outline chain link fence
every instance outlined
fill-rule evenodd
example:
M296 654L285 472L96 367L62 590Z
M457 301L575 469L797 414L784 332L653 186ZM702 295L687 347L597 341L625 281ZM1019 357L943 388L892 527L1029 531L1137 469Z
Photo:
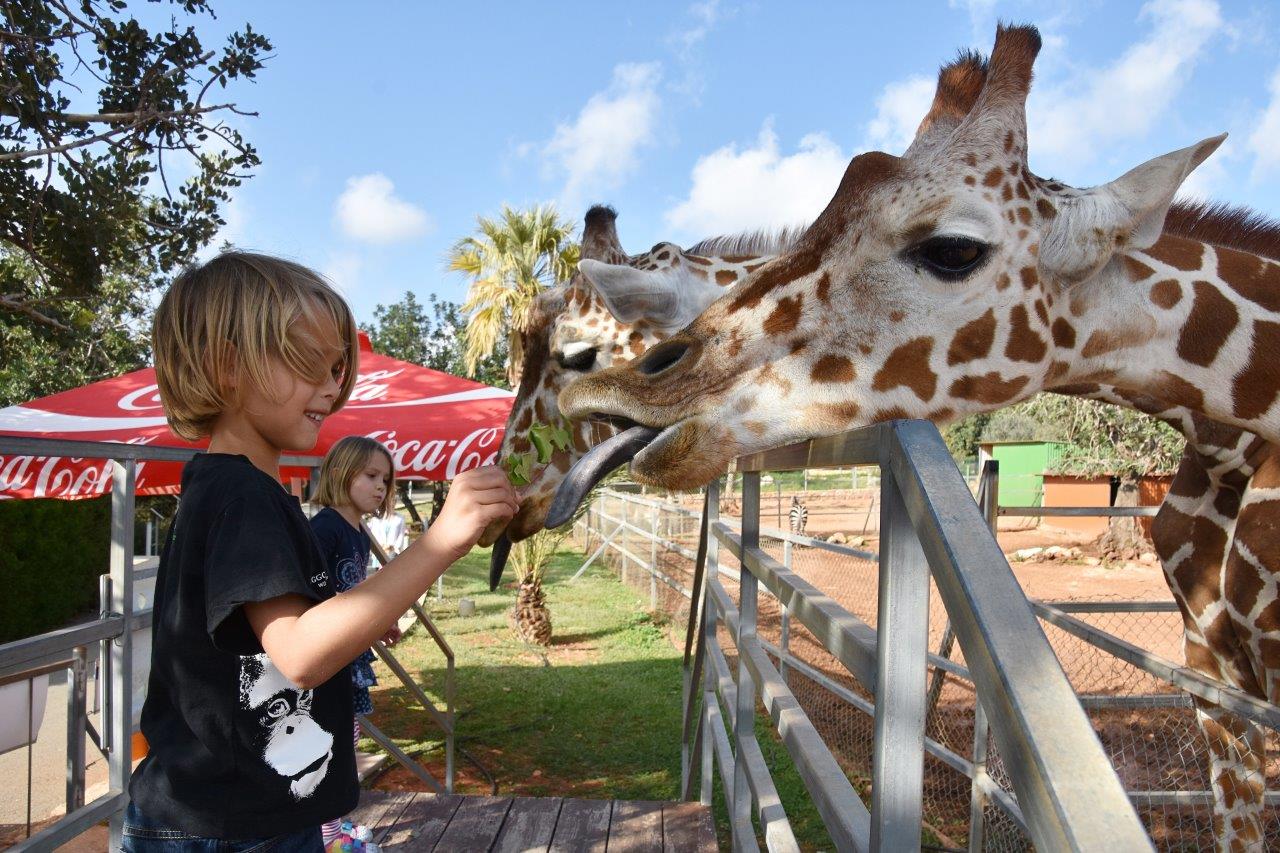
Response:
M1183 665L1181 616L1172 600L1131 602L1109 596L1104 579L1071 600L1036 603L1041 624L1158 850L1212 850L1215 840L1208 749L1196 719L1195 696L1217 697L1263 733L1266 756L1242 756L1263 769L1249 781L1270 791L1280 789L1279 709L1189 676ZM1031 849L1007 774L975 700L975 692L935 587L931 590L924 802L925 829L942 849L1018 851ZM594 561L602 561L647 599L652 611L666 618L672 640L683 645L700 520L701 495L651 495L625 487L603 490L575 528L575 540ZM760 597L758 631L798 700L857 789L866 793L872 775L873 697L800 623L793 621L768 594ZM877 620L877 572L873 527L865 550L795 535L772 526L782 514L770 504L767 484L761 491L761 547L873 629ZM1262 814L1266 849L1280 849L1280 798L1267 794ZM738 569L723 553L718 578L736 605ZM738 503L728 494L721 501L721 520L740 523ZM721 643L732 671L737 664L726 636ZM866 512L861 505L847 518Z

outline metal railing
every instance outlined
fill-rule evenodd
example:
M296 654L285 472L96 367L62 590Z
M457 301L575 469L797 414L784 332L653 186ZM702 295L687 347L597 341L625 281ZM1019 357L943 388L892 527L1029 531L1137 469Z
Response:
M682 790L687 797L700 778L702 801L710 803L717 768L724 791L735 849L757 849L756 824L769 850L796 849L796 842L754 733L757 702L765 709L837 849L916 850L921 845L923 766L926 754L971 777L975 810L991 804L1008 813L1040 849L1150 849L1150 843L1036 618L934 426L908 420L740 459L743 478L741 528L717 517L718 495L709 491L693 574L687 639ZM781 561L761 546L760 472L877 463L881 468L879 592L876 619L880 633L789 568L785 544ZM778 599L783 613L834 658L858 690L827 680L874 715L873 773L869 808L863 801L788 682L821 672L761 638L758 629L760 587ZM972 760L924 736L930 697L928 667L972 680L978 698ZM927 652L928 608L931 573L966 665ZM596 508L587 518L604 536L643 526ZM988 730L1011 795L986 774ZM721 548L738 562L736 609L719 559ZM632 542L602 546L626 549L631 566L644 565Z
M201 451L107 442L89 442L0 436L0 455L111 460L112 472L109 573L103 576L100 591L104 605L97 620L0 645L0 685L28 681L45 673L69 668L67 736L67 813L10 849L18 851L55 849L104 820L109 821L111 849L118 849L132 766L133 704L133 631L151 627L152 610L135 608L134 580L142 576L134 568L135 483L139 464L149 461L186 462ZM454 776L454 656L451 648L422 609L415 604L414 613L446 658L446 711L440 712L387 649L379 642L374 649L446 733L446 778L443 786L363 717L362 724L374 739L433 789L452 791ZM84 803L85 754L84 741L86 731L108 761L108 790L89 803ZM86 714L86 652L93 643L100 643L101 732L94 730ZM319 461L313 456L284 456L281 465L313 468Z

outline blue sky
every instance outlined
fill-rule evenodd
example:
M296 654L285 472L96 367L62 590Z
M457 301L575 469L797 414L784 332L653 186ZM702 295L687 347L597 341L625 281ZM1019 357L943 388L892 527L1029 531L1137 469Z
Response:
M1226 130L1232 137L1188 182L1190 194L1243 203L1280 217L1280 9L1267 3L1184 0L1137 2L994 0L882 3L735 2L555 3L313 3L216 0L211 35L248 23L274 41L275 52L255 84L235 86L230 95L260 117L233 120L261 152L263 166L233 197L223 238L239 246L282 254L324 271L342 288L362 321L407 290L461 301L467 282L443 268L447 247L473 229L475 217L511 205L553 202L576 223L592 201L615 205L623 244L635 253L665 238L686 244L721 232L807 221L824 207L851 155L873 148L900 153L927 107L937 67L963 46L989 50L997 19L1036 23L1046 38L1028 111L1032 170L1082 187L1107 181L1153 156Z

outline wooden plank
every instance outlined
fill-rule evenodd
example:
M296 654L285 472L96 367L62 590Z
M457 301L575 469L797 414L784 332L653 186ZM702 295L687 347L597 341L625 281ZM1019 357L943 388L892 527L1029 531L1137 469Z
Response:
M395 791L391 792L363 790L360 794L359 806L349 817L353 824L363 824L371 829L376 840L380 837L380 833L392 822L413 798L414 791Z
M383 838L379 842L383 850L394 850L406 853L413 851L431 851L445 831L464 798L456 795L436 794L417 792L401 813L388 821Z
M613 803L605 800L567 799L563 800L549 853L605 853L608 842L610 819Z
M478 851L487 850L494 841L512 802L510 797L466 796L458 807L437 845L439 850Z
M654 801L619 801L614 804L609 830L608 853L663 853L663 803Z
M663 853L716 853L718 846L711 809L697 802L669 802L663 804L662 814L663 824Z
M492 848L492 853L525 853L529 851L546 851L550 845L562 804L561 798L515 798Z

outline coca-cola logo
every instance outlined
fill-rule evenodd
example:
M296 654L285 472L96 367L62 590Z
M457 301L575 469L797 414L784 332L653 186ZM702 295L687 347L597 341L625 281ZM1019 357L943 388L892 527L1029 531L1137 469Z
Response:
M38 456L0 456L0 495L24 494L34 498L78 498L101 494L111 488L113 473L112 460L88 459L77 457ZM145 471L148 463L139 459L136 466L135 488L141 489L146 487ZM155 437L140 437L121 443L138 445L151 443Z
M477 429L460 440L439 439L424 441L413 439L401 440L395 430L369 432L367 436L381 442L393 456L397 473L426 476L435 475L450 481L461 472L495 463L500 449L503 428L499 427Z
M386 398L390 390L389 380L405 372L401 370L380 370L358 375L349 399L352 403L377 401ZM118 400L117 407L125 411L148 411L162 408L162 403L158 390L158 385L152 384L138 389L125 395Z

